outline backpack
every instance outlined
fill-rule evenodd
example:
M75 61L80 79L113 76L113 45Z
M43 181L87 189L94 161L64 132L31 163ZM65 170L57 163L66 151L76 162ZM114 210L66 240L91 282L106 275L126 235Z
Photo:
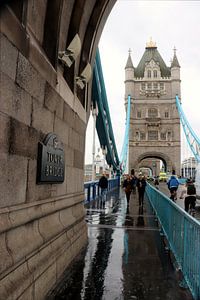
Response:
M179 182L177 178L174 176L172 176L168 183L168 187L169 189L173 187L178 187L179 186Z
M195 184L189 184L187 188L187 194L190 195L195 195L196 193L196 189L194 185Z

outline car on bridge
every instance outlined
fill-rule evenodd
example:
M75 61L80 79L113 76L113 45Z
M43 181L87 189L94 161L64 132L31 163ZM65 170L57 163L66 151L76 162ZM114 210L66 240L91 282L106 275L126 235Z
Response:
M160 172L159 177L159 181L167 182L168 178L167 174L164 172Z

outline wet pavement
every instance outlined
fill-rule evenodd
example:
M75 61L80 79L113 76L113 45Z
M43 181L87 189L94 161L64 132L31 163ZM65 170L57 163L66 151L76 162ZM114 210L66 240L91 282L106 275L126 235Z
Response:
M150 207L149 202L145 198L144 207L139 207L137 195L131 195L130 204L128 208L124 193L121 189L116 191L108 195L106 201L100 199L91 203L86 205L86 221L88 225L88 243L87 247L80 258L73 266L69 275L68 273L49 299L98 300L118 300L122 299L127 300L191 300L192 297L187 289L182 289L179 285L180 274L175 270L171 261L171 257L165 247L164 241L161 235L154 215Z

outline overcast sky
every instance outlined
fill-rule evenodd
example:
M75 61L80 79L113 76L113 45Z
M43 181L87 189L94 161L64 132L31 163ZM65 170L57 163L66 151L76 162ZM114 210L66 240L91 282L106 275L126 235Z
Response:
M197 135L200 136L200 1L146 1L124 0L118 0L110 14L105 25L101 38L99 47L108 101L116 144L119 156L121 151L125 127L125 117L124 101L125 87L124 83L125 75L125 67L128 56L129 47L132 51L131 55L134 67L137 66L145 50L146 42L151 38L155 41L159 52L167 65L170 66L170 61L173 56L173 49L175 45L177 50L176 54L181 68L181 86L182 106L190 124ZM85 163L92 163L92 116L87 126ZM182 151L182 157L189 156L189 149ZM185 150L186 142L182 142ZM98 139L95 145L99 146Z

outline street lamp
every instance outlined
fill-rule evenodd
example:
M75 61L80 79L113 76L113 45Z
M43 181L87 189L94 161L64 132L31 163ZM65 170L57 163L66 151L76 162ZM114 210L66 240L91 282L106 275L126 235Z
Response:
M105 164L107 151L107 146L103 146L102 148L103 160L103 171L105 171L105 167L106 163Z
M98 108L95 102L92 106L92 110L93 122L93 137L92 154L92 180L93 182L96 178L95 161L95 138L96 124L96 120L98 113Z

